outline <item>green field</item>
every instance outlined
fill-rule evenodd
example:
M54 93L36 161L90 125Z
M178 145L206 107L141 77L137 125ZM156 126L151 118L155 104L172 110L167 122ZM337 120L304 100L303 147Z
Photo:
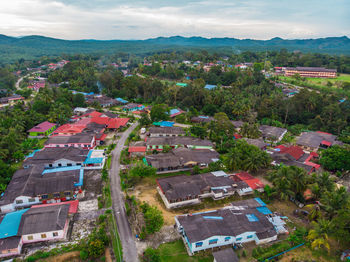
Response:
M211 254L204 253L204 252L190 257L187 252L182 241L180 240L176 240L178 241L162 244L157 249L160 253L161 261L164 262L212 262L213 258Z
M320 85L326 86L328 82L330 82L334 85L336 85L337 82L350 82L350 74L339 74L341 75L336 78L325 79L323 78L307 78L307 81Z
M347 92L349 91L343 89L343 83L345 82L349 82L350 84L350 74L340 74L338 77L325 79L326 78L302 78L298 80L293 77L279 76L278 78L283 81L294 85L302 86L321 90L327 89L342 93Z

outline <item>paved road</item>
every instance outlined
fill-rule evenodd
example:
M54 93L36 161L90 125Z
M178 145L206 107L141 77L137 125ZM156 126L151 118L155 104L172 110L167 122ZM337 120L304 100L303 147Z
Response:
M136 127L138 123L134 123L131 127L124 132L118 142L116 147L112 153L112 159L110 172L111 182L111 189L112 203L113 211L115 215L119 234L122 243L123 251L123 260L126 262L137 262L138 258L136 246L134 237L127 219L125 208L124 199L121 188L120 183L120 158L121 152L126 141L129 135ZM117 258L119 254L115 254Z
M20 77L17 81L15 85L16 89L19 89L20 82L22 81L24 77L28 76L27 74L26 76Z

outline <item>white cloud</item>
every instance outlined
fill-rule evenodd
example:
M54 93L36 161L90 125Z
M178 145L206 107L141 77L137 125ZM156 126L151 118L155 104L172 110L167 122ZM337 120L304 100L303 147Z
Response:
M135 1L91 0L87 1L59 0L13 0L0 2L0 33L14 36L36 34L68 39L143 39L151 37L179 35L189 36L198 35L209 37L228 37L266 39L277 36L285 38L298 38L319 37L345 34L350 35L350 25L346 10L347 4L346 0L324 0L322 4L314 5L316 0L310 0L306 2L301 0L288 1L284 0L277 1L269 0L262 1L254 0L246 0L186 1L182 0L174 1ZM317 12L326 10L328 6L330 13L320 16ZM339 5L346 7L339 10Z

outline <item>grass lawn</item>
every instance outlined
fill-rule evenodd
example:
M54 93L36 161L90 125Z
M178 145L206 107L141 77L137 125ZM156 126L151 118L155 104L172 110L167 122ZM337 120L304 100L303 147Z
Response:
M190 257L187 252L182 241L183 240L176 240L178 241L162 244L158 247L159 253L160 251L161 261L164 262L212 262L213 258L211 254L204 253L204 252Z
M285 81L290 83L294 83L297 85L305 86L310 87L314 86L320 88L326 88L324 87L333 88L341 88L343 82L350 82L350 74L340 74L338 77L334 78L303 78L306 80L296 80L296 79L292 77L280 76L278 77L283 81ZM327 86L328 82L332 83L332 86Z

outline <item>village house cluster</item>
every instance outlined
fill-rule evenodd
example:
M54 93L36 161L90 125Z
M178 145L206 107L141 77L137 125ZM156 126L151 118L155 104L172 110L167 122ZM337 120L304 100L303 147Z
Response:
M103 144L109 132L118 130L122 127L125 127L129 120L128 118L120 118L115 114L108 112L101 113L91 109L81 108L76 108L70 122L60 126L46 121L28 130L29 138L47 138L43 149L35 150L23 160L23 167L15 172L0 200L0 257L20 255L23 245L30 243L63 240L67 238L69 225L73 223L72 216L78 211L79 201L85 196L84 185L84 176L86 172L102 169L105 163L105 151L96 149L96 146Z

